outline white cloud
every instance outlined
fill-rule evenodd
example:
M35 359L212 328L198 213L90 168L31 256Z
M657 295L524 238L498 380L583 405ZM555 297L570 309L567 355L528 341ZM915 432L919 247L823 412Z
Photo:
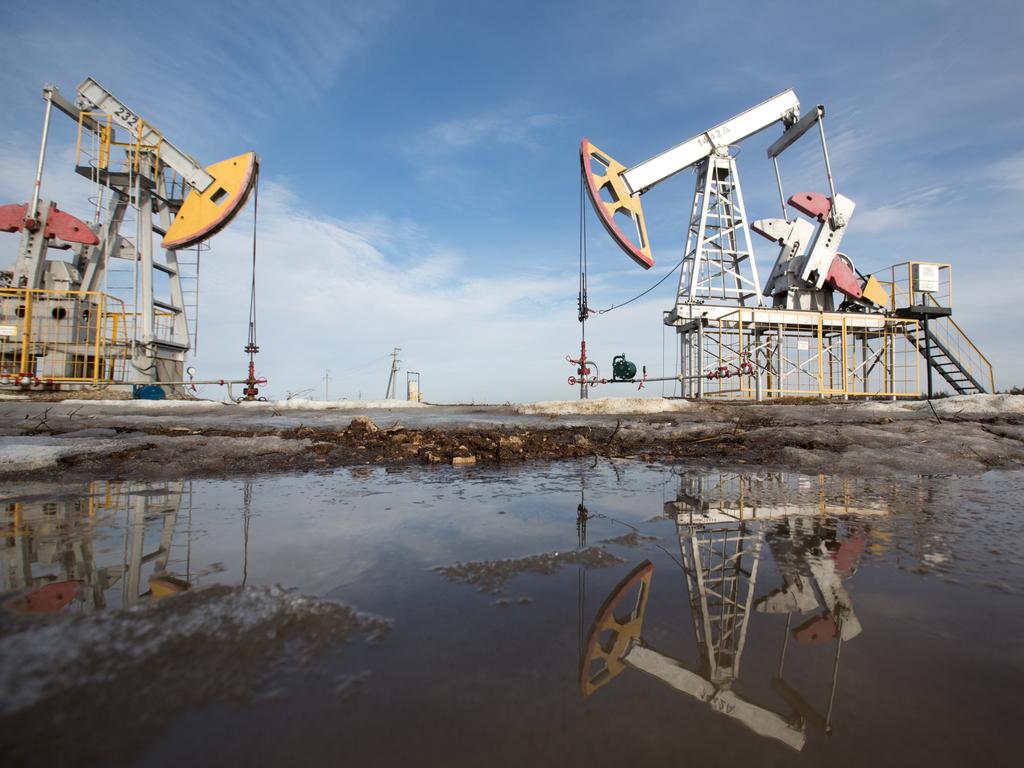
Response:
M895 229L905 229L920 224L922 219L935 214L936 210L944 206L943 196L948 196L948 191L943 185L915 190L903 195L898 199L878 205L871 205L871 201L861 205L855 210L853 225L859 233L872 234Z
M44 77L49 78L72 100L75 86L88 74L95 77L140 114L201 157L214 146L243 144L249 125L270 119L303 120L309 103L321 103L349 60L372 42L374 36L391 15L395 4L389 0L367 3L321 3L314 0L291 0L287 5L267 0L237 0L219 3L185 3L173 13L159 15L159 22L141 6L112 14L95 14L85 5L58 8L33 8L21 18L12 18L0 31L0 50L4 50L0 79L15 126L34 114ZM136 39L144 28L164 41L140 56L138 47L114 42ZM39 69L38 62L46 61L45 72Z
M453 150L463 149L482 142L491 141L506 144L517 144L522 145L531 143L533 136L538 130L559 124L562 119L559 115L548 113L528 113L521 110L508 109L497 112L486 113L437 123L427 132L431 148L443 148Z
M391 234L386 218L375 216L368 223L319 218L305 212L286 188L266 182L260 196L258 254L258 370L271 380L268 391L276 396L311 387L322 393L323 370L331 369L333 396L383 396L388 363L383 357L394 346L402 348L403 369L420 370L427 399L447 401L495 401L573 397L565 378L573 372L563 358L578 351L578 327L575 318L576 275L567 270L472 277L462 273L463 255L441 244L431 244L419 229L415 238ZM240 220L212 241L212 253L204 262L198 366L203 377L239 376L243 370L247 320L251 221ZM647 326L661 321L657 309L640 319ZM617 348L605 350L608 360L623 342L619 332L610 337ZM625 331L632 323L606 323L604 328ZM391 249L415 248L397 260Z
M997 390L1024 385L1024 365L1019 356L1020 341L1014 329L1020 318L1020 286L1024 281L1024 268L1016 260L996 257L984 259L991 265L986 270L970 271L953 269L954 321L992 363Z
M1017 193L1024 193L1024 151L1018 151L1002 158L986 167L984 174L998 189Z

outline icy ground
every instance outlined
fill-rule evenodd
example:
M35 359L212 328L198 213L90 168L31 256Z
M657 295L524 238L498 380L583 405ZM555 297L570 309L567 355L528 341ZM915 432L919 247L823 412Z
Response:
M667 400L655 398L608 398L497 406L433 406L403 401L290 401L239 405L204 401L0 401L0 471L6 495L13 482L80 482L86 477L164 478L317 469L343 465L412 462L463 465L603 456L632 457L644 460L733 462L807 471L840 471L855 474L921 471L952 474L1024 465L1024 395L973 395L931 401L755 403Z
M690 401L658 398L630 397L611 397L582 400L558 401L544 401L522 404L517 404L512 407L517 414L579 415L583 414L608 415L672 413L685 410L691 406Z

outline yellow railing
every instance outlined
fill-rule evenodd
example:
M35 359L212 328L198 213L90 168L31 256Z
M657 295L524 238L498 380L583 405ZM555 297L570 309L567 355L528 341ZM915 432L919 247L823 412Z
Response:
M154 335L157 339L173 341L179 341L175 326L176 313L166 311L159 311L153 313L154 321ZM118 334L126 339L132 335L138 336L137 320L144 315L140 312L113 312L109 314L116 327Z
M97 170L108 170L112 147L124 147L133 173L139 173L143 154L148 154L152 159L153 164L150 173L154 176L160 167L160 153L158 144L142 144L142 134L147 125L141 118L136 124L133 139L127 142L114 141L114 130L111 113L84 111L79 114L78 129L76 143L76 165L82 165L83 141L83 132L89 130L98 136L99 144L95 161ZM89 123L95 123L96 128L92 128Z
M987 359L951 317L940 317L929 320L929 329L934 337L948 352L963 369L991 394L995 392L992 364ZM919 345L925 345L922 340Z
M944 307L952 307L952 266L946 263L915 261L908 261L893 265L875 273L874 277L890 292L889 312L913 306L930 305ZM921 291L921 286L915 278L915 271L921 266L937 268L938 279L935 291Z
M0 383L96 383L125 380L129 346L123 301L99 292L0 288Z
M913 306L953 308L952 267L946 263L909 261L894 265L875 275L890 292L890 304L888 310L893 311ZM935 317L929 321L929 328L935 338L975 380L990 392L995 392L992 365L951 317ZM921 290L923 284L917 278L918 269L923 266L936 268L938 278L933 290ZM923 350L924 342L922 338L919 343Z
M921 392L920 357L914 338L918 322L912 319L878 318L872 321L840 313L809 313L806 320L795 322L791 313L741 308L718 319L708 321L703 331L703 347L701 354L704 395L752 398L759 392L764 397L917 397ZM757 375L751 375L743 370L744 361L752 364ZM728 375L715 376L716 370Z
M697 331L687 331L684 341L684 393L731 397L873 397L896 398L920 397L922 390L923 321L909 317L852 313L819 313L766 309L738 308L719 318L706 320L697 345ZM926 306L949 308L952 304L952 271L949 264L908 260L874 274L890 293L887 311ZM931 335L984 390L994 391L992 365L950 317L928 318ZM699 373L701 380L691 378Z

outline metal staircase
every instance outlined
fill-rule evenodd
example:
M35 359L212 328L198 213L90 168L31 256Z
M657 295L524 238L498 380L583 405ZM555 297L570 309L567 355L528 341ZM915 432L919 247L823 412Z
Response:
M879 273L888 277L883 279L892 300L888 308L890 316L916 321L902 325L903 332L925 359L928 382L928 397L932 395L932 372L938 373L957 394L979 394L995 392L992 365L951 317L953 304L951 272L951 265L931 262L910 261L896 264Z
M931 317L927 323L909 324L905 326L906 335L916 346L931 368L945 380L957 394L971 394L990 393L994 391L992 368L989 362L950 317Z

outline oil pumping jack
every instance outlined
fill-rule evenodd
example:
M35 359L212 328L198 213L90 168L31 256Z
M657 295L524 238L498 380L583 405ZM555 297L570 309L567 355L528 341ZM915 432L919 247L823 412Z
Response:
M833 292L843 296L842 311L877 311L888 303L889 296L876 278L860 276L849 257L838 250L855 208L854 202L836 191L823 127L824 107L820 104L803 116L794 90L787 90L630 168L584 138L579 151L583 191L611 239L637 264L649 270L655 263L640 197L664 181L687 169L695 170L695 182L686 244L675 304L665 316L664 324L676 326L680 333L693 322L718 319L740 307L765 308L765 297L771 298L773 309L833 311ZM738 144L776 125L782 126L782 134L767 150L774 167L783 218L748 221L736 161ZM785 199L778 160L783 151L816 126L819 135L830 195L802 192ZM749 230L753 231L781 246L776 262L762 291ZM581 266L580 321L594 313L586 306L585 225L581 206ZM576 365L583 397L587 385L605 383L589 372L585 344L581 344L580 359L569 361ZM731 366L721 367L711 375L754 375L749 356L737 355ZM647 381L682 380L681 374ZM814 221L790 215L790 207ZM707 375L702 371L687 378Z
M205 241L232 223L258 184L259 160L255 152L247 152L204 167L90 76L79 85L74 103L63 97L56 86L44 87L45 115L33 195L29 203L0 206L0 230L22 234L13 271L0 273L0 288L5 289L1 322L11 322L13 342L5 350L3 372L6 381L27 388L88 380L110 382L117 378L104 370L111 355L105 344L116 341L97 324L97 314L115 314L96 299L107 289L113 258L132 262L131 285L116 288L131 293L132 311L120 313L121 331L130 324L128 379L145 384L244 383L250 400L258 392L251 358L255 351L253 307L250 312L249 375L242 381L183 382L185 355L195 346L195 317L186 317L186 293L192 293L198 311L198 260ZM41 183L53 106L78 123L75 171L94 184L95 220L89 224L57 208L55 202L41 198ZM184 266L178 254L194 249L194 289L183 289ZM49 248L71 250L71 260L47 259ZM155 296L155 280L167 280L169 298ZM163 259L155 254L154 235L161 236ZM30 299L36 307L34 322L25 309ZM126 152L122 163L113 159L115 148Z

